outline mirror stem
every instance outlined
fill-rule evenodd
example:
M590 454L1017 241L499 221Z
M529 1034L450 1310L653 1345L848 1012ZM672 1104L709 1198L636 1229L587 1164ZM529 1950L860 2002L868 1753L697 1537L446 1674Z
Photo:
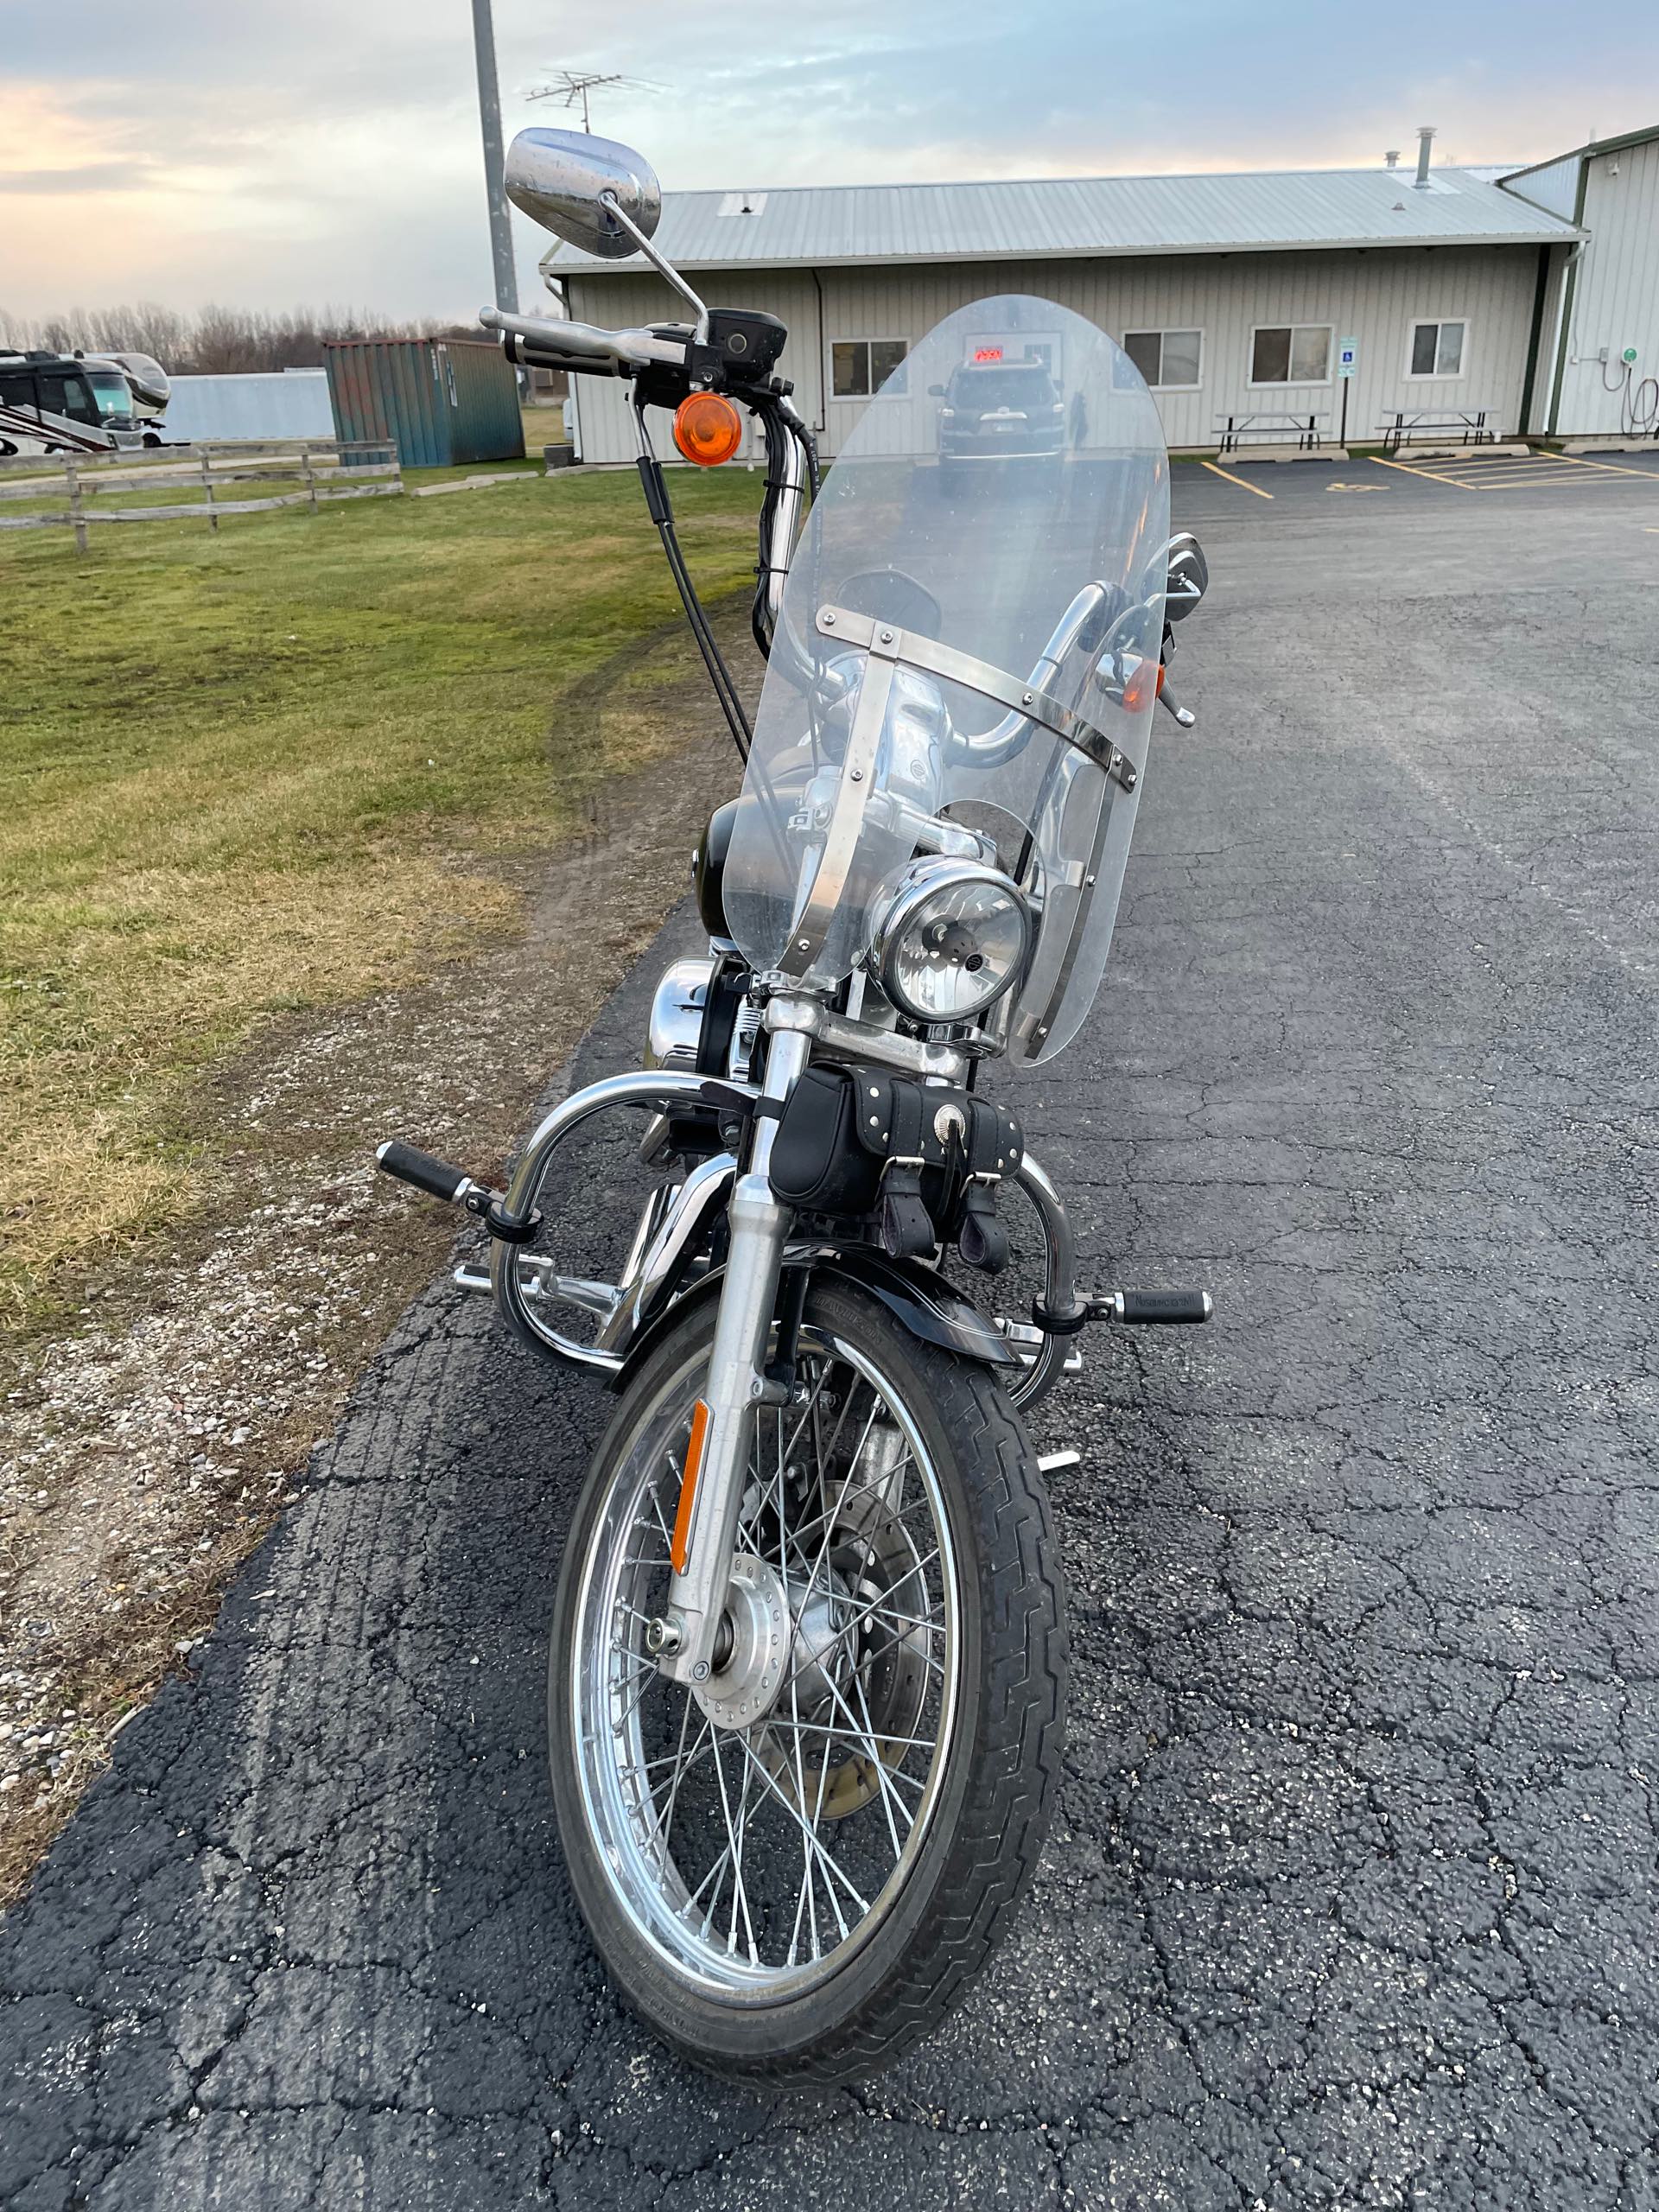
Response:
M630 235L650 262L696 311L696 320L694 335L697 342L706 342L708 334L708 309L700 297L654 245L645 232L634 222L620 205L614 192L608 189L601 194L601 203Z

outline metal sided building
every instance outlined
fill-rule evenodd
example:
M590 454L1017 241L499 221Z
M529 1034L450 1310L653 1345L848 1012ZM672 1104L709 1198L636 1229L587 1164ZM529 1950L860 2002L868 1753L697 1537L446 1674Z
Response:
M1582 235L1572 215L1502 188L1489 172L1444 167L1415 181L1410 168L668 194L657 242L709 302L775 312L791 330L781 367L831 456L894 364L943 316L980 296L1028 292L1071 307L1125 344L1154 391L1172 448L1215 449L1229 416L1317 416L1322 437L1351 439L1373 441L1395 413L1480 412L1501 435L1523 425L1543 385L1550 291ZM683 304L638 257L605 264L561 245L543 262L576 318L616 326L684 318ZM590 462L629 461L635 452L625 388L594 378L572 378L580 456ZM1352 344L1353 374L1342 378L1340 353Z
M1657 125L1576 149L1561 157L1503 176L1504 189L1573 225L1583 234L1583 244L1554 260L1545 314L1547 347L1527 428L1535 434L1612 437L1651 435L1659 424L1659 129Z

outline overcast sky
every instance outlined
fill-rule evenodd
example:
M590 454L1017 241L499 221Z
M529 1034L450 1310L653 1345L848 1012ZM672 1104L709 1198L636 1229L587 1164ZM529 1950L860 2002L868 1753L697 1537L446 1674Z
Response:
M1384 14L1332 1L1072 0L994 7L978 0L842 0L824 10L616 0L582 10L495 0L505 129L567 119L525 94L560 66L622 71L660 89L598 95L594 127L646 151L665 188L1378 164L1385 147L1413 152L1417 124L1437 124L1447 158L1522 162L1659 119L1659 17L1651 10L1565 10L1557 0L1396 0ZM145 297L172 306L356 304L399 316L471 313L492 289L467 0L0 0L0 308L24 316ZM514 215L524 294L533 302L543 235Z

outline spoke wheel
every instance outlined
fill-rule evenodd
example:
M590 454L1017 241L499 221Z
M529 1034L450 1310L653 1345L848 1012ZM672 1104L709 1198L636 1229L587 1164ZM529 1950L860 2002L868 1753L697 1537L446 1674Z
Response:
M691 1690L663 1675L646 1647L646 1629L668 1604L670 1541L692 1410L706 1373L712 1310L690 1317L642 1372L595 1460L565 1558L551 1658L550 1715L556 1799L577 1892L605 1959L635 2005L705 2064L779 2077L823 2079L869 2069L872 2040L895 2047L924 2028L902 2010L872 2035L872 2012L889 2012L941 1929L928 1927L967 1835L964 1817L992 1734L1013 1724L1027 1757L1010 1802L989 1815L1020 1831L1003 1885L1011 1896L1035 1854L1058 1749L1060 1634L1046 1518L1018 1421L986 1372L913 1342L873 1302L842 1287L814 1293L802 1333L797 1402L756 1414L721 1658L708 1684ZM1005 1634L988 1639L982 1602L987 1481L1030 1519L1042 1571L1020 1577L1048 1665L987 1706L988 1673L1014 1659ZM948 2002L951 1975L931 1975Z

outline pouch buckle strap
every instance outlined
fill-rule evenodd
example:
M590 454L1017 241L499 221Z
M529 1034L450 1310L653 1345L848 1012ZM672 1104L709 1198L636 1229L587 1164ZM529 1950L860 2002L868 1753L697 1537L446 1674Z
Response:
M981 1173L969 1176L963 1191L957 1248L964 1262L988 1274L998 1274L1007 1266L1011 1254L1007 1233L997 1217L995 1186L1002 1179L995 1173Z
M881 1203L880 1211L881 1240L885 1249L893 1257L926 1257L933 1253L938 1241L933 1222L922 1197L921 1172L924 1164L919 1158L891 1158L884 1167L880 1185Z
M934 1224L922 1196L922 1174L926 1163L921 1150L923 1110L919 1084L897 1080L891 1084L889 1129L893 1149L884 1162L880 1180L881 1239L885 1249L893 1257L931 1257L938 1242Z

